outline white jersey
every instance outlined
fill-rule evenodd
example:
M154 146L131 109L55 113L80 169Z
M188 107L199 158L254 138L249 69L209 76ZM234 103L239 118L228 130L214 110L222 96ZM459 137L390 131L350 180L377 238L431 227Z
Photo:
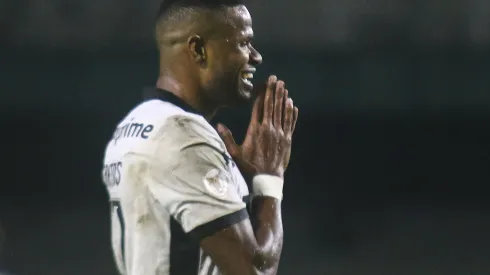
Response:
M245 181L227 152L223 142L213 127L200 115L174 95L166 91L156 90L154 96L136 107L120 122L106 148L104 160L103 179L108 191L111 204L112 236L112 246L118 269L122 275L220 275L220 272L209 256L200 249L199 243L201 239L227 227L248 218L246 205L249 192Z

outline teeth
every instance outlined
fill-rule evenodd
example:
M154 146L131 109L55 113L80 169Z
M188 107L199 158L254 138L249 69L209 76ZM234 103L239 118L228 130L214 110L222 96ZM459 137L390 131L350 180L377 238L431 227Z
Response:
M253 79L253 73L243 73L242 76L244 79Z
M243 81L249 85L253 85L251 81L247 79L243 79Z

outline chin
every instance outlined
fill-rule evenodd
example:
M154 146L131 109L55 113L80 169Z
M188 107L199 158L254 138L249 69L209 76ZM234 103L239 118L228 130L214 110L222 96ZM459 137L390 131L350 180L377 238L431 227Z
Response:
M251 90L247 90L243 89L239 91L240 98L241 98L245 101L249 101L252 97L252 95L253 91Z
M252 96L252 93L253 92L241 89L232 94L234 95L228 98L228 99L227 107L231 107L238 106L246 104L251 100Z

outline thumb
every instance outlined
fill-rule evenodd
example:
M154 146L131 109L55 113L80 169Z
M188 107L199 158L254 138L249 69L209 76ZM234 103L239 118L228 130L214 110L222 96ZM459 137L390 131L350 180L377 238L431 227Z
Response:
M217 125L217 128L218 132L222 139L225 144L227 150L232 157L236 157L239 152L239 147L236 143L230 130L224 125L220 123L220 124Z

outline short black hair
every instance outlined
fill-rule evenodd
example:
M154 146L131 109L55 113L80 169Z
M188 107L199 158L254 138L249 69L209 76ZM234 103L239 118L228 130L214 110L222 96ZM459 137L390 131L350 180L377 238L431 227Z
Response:
M243 0L164 0L161 4L156 17L157 21L164 15L170 11L175 9L184 8L191 8L195 7L202 8L215 8L241 5L245 4Z

